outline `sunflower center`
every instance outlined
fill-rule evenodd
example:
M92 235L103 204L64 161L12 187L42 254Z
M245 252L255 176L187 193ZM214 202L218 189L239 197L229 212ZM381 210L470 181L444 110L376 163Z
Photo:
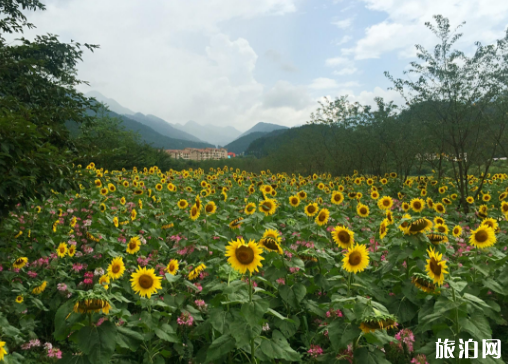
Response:
M444 233L446 230L447 229L443 226L439 226L437 229L439 232Z
M17 264L18 265L23 263L23 259L19 258L21 259L17 259L15 262L15 264Z
M144 274L139 277L138 282L141 287L145 289L148 289L152 287L153 285L153 279L150 275Z
M314 213L316 209L315 208L315 207L311 205L310 207L309 205L308 212L312 214L313 213Z
M389 200L384 200L383 202L383 206L384 206L388 207L390 204Z
M295 198L293 198L292 201L293 204L296 204L297 203L297 199Z
M362 259L362 255L360 252L354 251L349 256L349 264L353 266L359 265Z
M247 265L253 262L254 258L254 252L251 247L243 246L238 247L235 252L236 257L241 264L246 265Z
M121 268L120 267L119 265L113 265L112 270L112 272L116 274L117 273L119 272Z
M437 276L440 276L442 271L441 265L439 265L435 258L431 258L430 263L429 263L431 271Z
M174 263L171 263L169 267L170 272L171 271L174 271L175 270L175 266Z
M61 253L64 253L65 251L65 247L60 247L60 249L59 249Z
M438 211L442 212L444 208L442 207L444 206L438 205L437 208Z
M422 230L426 227L426 221L423 219L419 219L412 223L410 227L410 231L414 232L418 232Z
M212 212L213 210L213 206L211 205L207 205L205 209L207 213L208 212Z
M415 209L420 209L421 207L421 203L417 201L416 200L413 205Z
M338 235L338 239L343 243L348 245L351 239L351 238L348 232L344 231L340 231Z
M134 250L137 246L138 245L134 242L130 242L129 244L129 248L130 250Z
M326 220L326 215L327 214L323 213L321 214L320 214L318 218L321 222Z
M361 215L362 214L366 214L367 212L366 208L364 207L363 206L360 210Z
M482 230L480 231L479 231L475 234L475 238L477 242L482 243L486 242L488 239L488 235L486 231Z

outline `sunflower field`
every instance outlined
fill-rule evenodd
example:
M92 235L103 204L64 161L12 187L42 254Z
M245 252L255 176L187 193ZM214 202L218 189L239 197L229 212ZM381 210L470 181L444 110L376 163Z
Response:
M59 193L11 211L0 227L0 363L284 363L307 362L377 364L396 363L504 363L508 356L508 266L507 262L508 174L468 176L469 191L483 191L467 198L471 213L463 214L453 180L428 176L403 180L394 173L383 176L303 176L264 172L256 174L229 168L160 171L157 167L117 171L107 171L92 164L75 169L81 179L80 189ZM459 358L459 341L497 339L502 340L502 358L489 357L475 359ZM456 342L454 359L436 359L436 341L448 339Z

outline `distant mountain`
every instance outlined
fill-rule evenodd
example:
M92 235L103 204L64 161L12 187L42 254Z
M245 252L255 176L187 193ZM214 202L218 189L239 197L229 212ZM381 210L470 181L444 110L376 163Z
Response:
M94 97L98 101L107 105L108 105L109 109L114 112L121 115L132 115L136 113L133 111L121 105L115 100L107 97L96 91L91 91L85 94L88 97Z
M253 127L240 135L240 137L247 135L254 132L262 132L267 133L271 132L275 130L284 129L289 129L288 127L275 124L260 122Z
M142 140L149 144L154 148L171 149L198 148L210 148L214 146L208 143L172 138L168 137L157 132L151 128L125 115L120 115L112 111L108 111L102 108L96 116L106 116L118 118L122 121L122 125L125 129L139 133ZM75 134L79 132L79 129L74 122L68 122L66 124L71 133ZM88 112L91 114L94 112L90 111Z
M140 113L136 113L132 115L128 115L128 117L150 127L157 132L170 138L186 140L198 142L202 142L200 139L190 134L175 127L171 124L162 119L150 114L146 115Z
M209 124L202 125L194 121L191 120L184 124L173 124L174 127L193 135L204 141L211 143L211 144L223 146L240 136L241 132L231 126L223 127L214 126Z
M254 132L239 138L225 146L228 152L233 152L236 154L240 154L246 151L249 146L253 141L262 137L268 133L262 132Z

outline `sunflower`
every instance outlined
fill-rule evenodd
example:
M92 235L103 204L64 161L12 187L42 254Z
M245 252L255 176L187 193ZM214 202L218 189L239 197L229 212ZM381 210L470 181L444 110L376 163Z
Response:
M279 244L281 242L282 238L278 231L274 229L267 229L263 234L262 238L272 238L276 240Z
M229 227L234 230L235 229L239 229L240 225L241 226L243 218L241 217L238 218L234 220L229 223Z
M483 193L482 200L482 201L487 202L491 200L491 195L488 193L484 194Z
M378 202L378 207L382 210L390 210L393 205L393 201L391 197L387 196L383 196Z
M206 270L206 265L202 264L200 264L200 265L193 269L188 275L188 279L191 280L191 281L196 279L205 268Z
M248 269L251 275L254 271L258 272L258 268L262 267L261 260L265 260L261 255L262 249L254 240L250 240L249 243L245 243L244 239L240 238L235 241L230 241L226 249L225 257L229 257L228 262L234 269L243 274L244 274Z
M73 257L75 255L76 251L76 246L74 245L70 245L70 247L68 249L67 254L71 257Z
M216 204L213 201L209 201L205 206L205 208L204 209L206 214L209 215L214 214L216 212L217 208Z
M109 288L110 278L107 274L103 275L99 278L99 284L100 284L107 290Z
M461 226L460 225L456 225L452 230L452 233L454 237L460 237L462 235L462 231L463 231Z
M190 212L190 219L194 221L198 219L200 215L200 211L198 207L194 204L191 209Z
M386 219L387 221L390 225L394 223L393 214L391 210L387 210L386 213Z
M411 208L409 207L411 207L409 203L405 202L403 202L401 208L402 206L403 211L406 212Z
M485 225L480 225L475 231L471 231L470 240L470 244L480 249L483 249L494 245L497 240L495 235L495 231L490 227Z
M437 212L442 214L446 213L446 209L442 203L435 203L434 206L434 210Z
M46 289L47 285L47 281L43 281L42 284L34 288L33 287L32 293L36 295L38 295L40 294Z
M358 203L356 210L357 214L362 217L368 217L369 215L369 210L368 206L361 203Z
M480 225L487 226L491 227L494 231L494 232L498 232L499 230L498 222L495 219L491 218L487 218L483 219Z
M188 206L188 202L184 199L180 199L182 200L179 200L177 204L180 209L184 209Z
M405 230L406 235L409 234L417 234L431 229L433 225L431 221L425 218L420 218L411 222L408 227L406 231Z
M102 186L102 183L100 179L96 179L94 182L95 186L99 188L103 187Z
M434 283L440 286L444 283L444 274L447 274L446 267L447 262L442 259L442 254L435 252L432 248L428 250L429 258L425 261L427 262L426 269L428 276L432 279Z
M21 304L24 300L23 296L19 295L16 297L16 303Z
M435 224L445 224L445 220L442 217L438 216L436 217L435 217L433 221L434 221Z
M158 191L162 191L163 187L162 184L158 183L157 185L156 183L155 189Z
M126 252L130 254L134 254L140 250L141 243L140 238L136 236L137 237L132 237L127 245L127 247Z
M389 224L386 218L381 222L379 229L379 233L380 239L384 239L384 238L387 234L388 230L388 226Z
M104 196L107 195L108 191L108 189L104 187L102 189L101 187L100 194Z
M440 233L444 234L448 234L449 230L449 229L446 224L436 224L434 227L435 230Z
M426 235L430 242L434 245L439 245L437 244L448 242L448 237L445 235L441 233L430 233Z
M472 204L474 203L474 198L472 196L468 196L466 199L467 203Z
M134 221L136 219L137 215L137 213L135 209L132 209L131 214L131 220Z
M504 192L500 194L498 198L499 198L499 201L503 201L508 196L508 192Z
M303 200L307 198L307 193L304 191L300 191L299 193L298 191L298 197L301 199L299 200Z
M354 240L354 232L345 227L341 226L338 226L333 229L331 233L332 234L332 238L337 245L342 248L348 248L354 245L355 241Z
M442 202L447 205L451 205L452 201L448 198L442 198Z
M122 277L125 271L125 266L122 257L115 257L110 264L107 269L109 277L114 280Z
M344 200L344 196L341 192L337 191L333 191L332 194L331 198L331 202L336 205L337 205L341 204Z
M315 219L315 223L321 226L325 225L328 221L330 214L329 210L325 208L324 208L320 210Z
M142 297L150 298L152 294L156 293L158 289L162 289L161 283L162 277L155 276L154 269L148 269L145 267L141 268L139 265L138 268L135 272L131 274L131 286L135 293L137 293Z
M276 200L272 199L266 199L262 201L261 201L259 205L259 211L264 213L266 217L267 216L272 215L274 214L276 210L277 204Z
M433 202L432 198L428 197L426 200L427 206L432 209L434 208L434 200Z
M62 258L66 256L68 251L67 244L62 242L63 243L60 243L57 249L57 253L60 258Z
M413 198L410 203L411 205L412 210L416 212L421 212L425 207L425 202L420 198Z
M126 201L125 197L122 197L120 200L120 204L123 205L125 205Z
M348 251L343 259L343 268L347 271L355 274L361 272L365 270L369 263L369 254L367 250L365 245L359 244L348 247Z
M84 313L86 314L96 312L94 313L98 313L101 311L106 314L108 314L111 307L110 303L106 299L98 298L94 298L92 299L85 299L80 301L76 301L74 306L73 311L77 313Z
M397 323L395 316L387 314L377 313L376 315L365 317L362 321L360 325L360 329L361 329L363 333L367 333L374 332L380 330L385 330L396 327Z
M318 211L318 207L317 203L309 203L304 209L306 215L310 217L315 215Z
M28 262L28 258L26 257L20 257L15 260L13 264L13 267L19 269L23 268Z
M479 216L483 219L487 217L488 215L488 209L487 205L483 204L485 205L481 205L478 210L478 216Z
M508 202L503 201L501 204L501 205L500 209L502 213L506 215L507 213L508 215Z
M122 183L124 187L129 187L129 182L127 181L123 181L123 183Z
M411 282L420 290L427 293L434 293L436 290L436 285L434 284L432 279L425 275L420 273L414 273L412 277Z
M245 208L244 211L245 214L250 215L254 214L256 210L256 204L252 202L250 203L248 203Z
M289 197L289 202L291 206L296 207L300 204L300 200L298 196L296 195L294 195Z
M166 272L172 275L176 275L177 272L179 268L179 265L178 260L174 259L171 259L167 266L165 270Z
M278 242L277 239L270 236L266 237L261 238L258 245L268 251L273 251L278 253L279 254L283 254L283 251Z

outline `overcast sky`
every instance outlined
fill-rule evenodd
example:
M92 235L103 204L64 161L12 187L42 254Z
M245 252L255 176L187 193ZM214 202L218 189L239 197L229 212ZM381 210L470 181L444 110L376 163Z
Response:
M261 121L290 126L304 124L317 106L317 100L324 95L333 97L348 94L351 100L372 104L375 95L400 103L400 96L386 88L391 85L382 72L387 71L399 77L410 61L414 60L416 43L433 46L436 38L423 26L435 13L450 17L453 26L467 20L459 46L464 51L472 51L474 42L490 43L502 37L508 24L508 0L188 0L41 0L47 7L46 11L27 14L38 29L24 33L30 39L34 34L49 33L58 34L63 42L73 40L101 45L95 53L86 52L83 63L79 65L79 77L90 82L90 87L82 87L80 91L96 90L134 111L156 115L172 123L190 120L224 126L229 124L243 131Z

